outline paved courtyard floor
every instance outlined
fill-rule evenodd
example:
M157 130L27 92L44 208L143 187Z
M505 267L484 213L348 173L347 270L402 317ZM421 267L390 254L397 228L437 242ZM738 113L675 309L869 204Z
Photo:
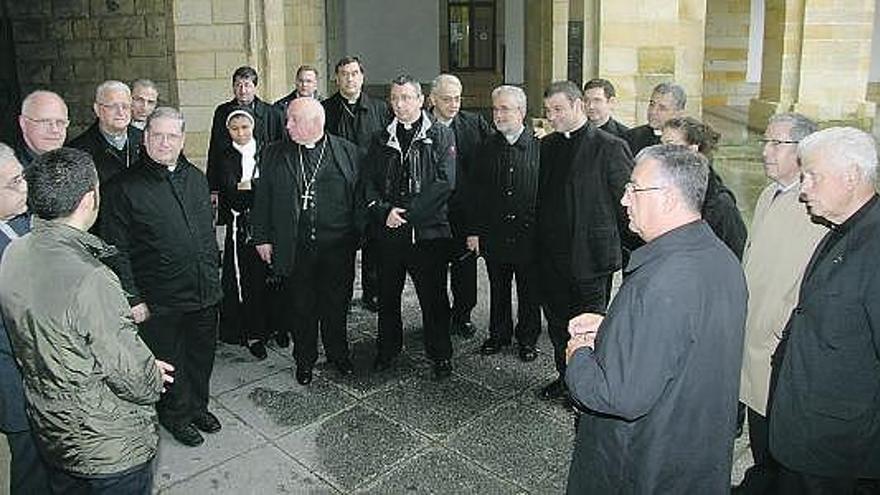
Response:
M470 339L454 337L453 378L435 383L423 346L418 308L411 285L407 284L404 315L405 349L395 369L380 373L372 372L376 316L357 307L351 310L349 326L355 369L354 377L343 377L319 362L313 383L304 388L294 381L294 362L289 349L270 348L269 359L258 363L242 346L219 345L211 389L211 407L223 423L223 431L206 437L205 443L196 449L181 446L162 430L155 489L162 494L372 493L377 494L551 494L564 492L573 439L573 414L560 402L547 402L536 397L539 388L554 377L551 346L545 330L539 342L540 357L532 363L521 363L513 349L488 358L475 352L487 334L487 300L482 297L473 317L480 330ZM744 437L737 442L735 480L751 462ZM481 261L481 286L486 281Z

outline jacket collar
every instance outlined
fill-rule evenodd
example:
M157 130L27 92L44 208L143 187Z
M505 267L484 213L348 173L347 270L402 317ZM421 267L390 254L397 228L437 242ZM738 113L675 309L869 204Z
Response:
M426 111L422 110L421 125L418 131L413 137L412 142L420 140L424 140L428 143L432 142L427 136L428 130L432 128L434 124L429 115ZM386 127L386 131L389 136L385 144L390 147L402 152L400 144L396 134L397 126L400 123L396 116Z
M703 230L710 235L713 235L707 223L702 219L685 224L663 234L657 238L633 251L629 263L625 269L625 273L630 273L664 253L685 251L694 246L694 240Z
M32 220L32 230L34 233L46 236L62 241L68 241L80 245L94 257L100 259L109 257L118 253L118 250L113 246L108 244L96 236L86 231L83 231L57 220L45 220L33 215Z

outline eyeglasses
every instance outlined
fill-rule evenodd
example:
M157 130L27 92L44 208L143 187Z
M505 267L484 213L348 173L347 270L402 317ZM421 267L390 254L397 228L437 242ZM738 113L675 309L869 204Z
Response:
M25 183L26 181L22 173L19 173L5 184L1 188L14 191L19 191Z
M783 140L763 138L758 141L763 145L770 144L774 146L778 146L784 144L798 144L800 141L792 140Z
M632 194L652 191L666 189L661 186L656 186L644 187L640 188L636 186L636 184L632 182L625 183L624 191L628 194Z
M161 133L147 132L147 137L150 141L155 143L170 142L174 143L179 141L183 136L182 134L166 133Z
M103 108L112 110L118 112L127 112L131 110L131 105L126 103L116 103L112 104L102 103L98 103L99 106Z
M70 123L69 120L63 119L36 119L26 116L22 116L27 120L46 130L51 130L55 128L63 130L68 128Z

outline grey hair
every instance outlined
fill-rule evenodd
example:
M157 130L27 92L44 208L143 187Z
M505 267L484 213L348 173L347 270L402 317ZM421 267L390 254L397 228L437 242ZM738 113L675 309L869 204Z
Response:
M672 96L677 110L684 110L687 102L687 96L683 87L677 84L668 82L664 82L655 86L652 92L652 95L656 94L663 95L668 94Z
M701 212L705 197L708 184L709 167L707 158L700 153L693 151L686 146L666 144L661 144L648 147L639 152L635 159L637 163L645 159L652 159L657 161L660 165L659 169L662 176L678 190L686 205L690 210L696 213Z
M146 118L145 129L148 132L151 127L152 122L159 119L171 119L179 121L181 132L185 132L185 119L182 113L177 109L170 107L159 107Z
M6 144L0 141L0 166L1 166L13 161L18 161L12 148Z
M23 100L21 106L21 114L26 115L30 114L30 111L35 104L37 99L41 97L53 97L58 99L67 110L67 106L62 97L54 92L46 90L35 90L27 95Z
M504 85L496 87L491 94L492 101L497 97L504 95L509 96L515 101L517 108L521 110L523 114L527 113L527 98L525 92L520 87L509 85Z
M831 127L806 136L798 145L798 157L803 161L805 156L824 151L824 157L839 168L852 165L857 166L864 180L872 184L876 181L878 160L875 139L869 134L853 127Z
M791 128L787 139L795 141L801 141L809 135L814 133L818 130L818 126L814 121L799 113L789 112L773 115L768 122L768 126L775 124L790 124Z
M444 85L451 85L455 86L459 89L462 89L462 84L460 80L457 76L450 74L443 73L437 76L432 82L430 88L430 93L433 94L440 87Z
M155 82L149 79L142 78L135 80L131 83L131 88L133 89L136 87L142 87L154 90L158 93L159 91L157 86Z
M95 101L101 103L105 94L112 92L125 92L130 98L131 92L129 86L122 82L117 80L107 80L102 83L96 88L95 97Z

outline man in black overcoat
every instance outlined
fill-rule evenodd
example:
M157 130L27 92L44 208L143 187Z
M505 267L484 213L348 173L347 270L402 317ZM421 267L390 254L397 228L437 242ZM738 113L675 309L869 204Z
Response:
M631 153L635 156L644 148L660 143L663 126L667 120L683 115L686 106L687 98L684 89L679 85L672 83L660 83L654 87L647 110L648 123L629 129L623 137L629 145Z

